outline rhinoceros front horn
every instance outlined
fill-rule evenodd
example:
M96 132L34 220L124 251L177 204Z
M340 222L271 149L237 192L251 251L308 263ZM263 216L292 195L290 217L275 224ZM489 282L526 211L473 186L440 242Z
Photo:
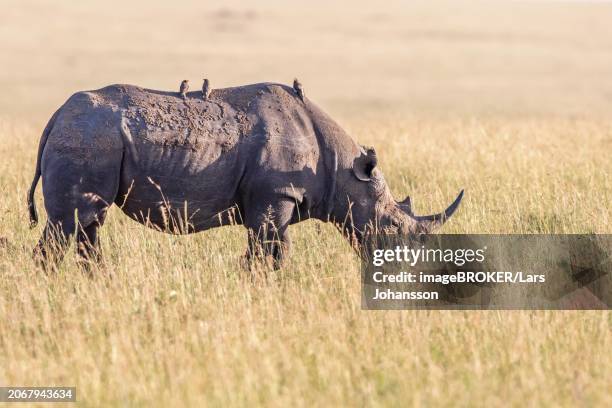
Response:
M437 214L422 216L414 215L412 211L410 197L408 197L404 200L398 203L401 209L405 212L412 218L419 223L425 232L430 232L443 224L450 217L451 217L458 207L462 199L465 190L462 190L452 204L443 212Z

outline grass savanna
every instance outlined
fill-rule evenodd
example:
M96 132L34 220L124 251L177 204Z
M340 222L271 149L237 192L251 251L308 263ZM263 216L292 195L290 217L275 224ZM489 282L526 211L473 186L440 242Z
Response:
M529 400L546 404L605 403L609 380L610 314L598 312L368 312L360 310L359 263L349 246L331 226L308 221L291 228L294 235L294 251L286 267L254 282L240 266L246 240L242 227L229 227L187 237L176 237L146 229L113 209L102 232L105 267L89 278L78 269L72 252L56 275L38 273L29 255L40 231L28 229L24 200L29 176L24 164L32 160L37 131L4 123L2 127L2 184L7 194L2 205L2 233L7 242L2 249L0 307L3 328L0 333L2 382L10 384L77 384L80 401L103 405L125 402L166 405L176 398L183 403L282 403L296 400L304 404L330 402L358 404L391 402L438 403L488 403ZM394 192L412 192L417 208L423 212L442 207L460 185L468 192L464 206L444 229L449 232L605 232L609 225L609 163L603 149L610 132L605 124L492 121L414 121L391 118L381 121L377 135L381 165ZM345 122L359 140L369 143L367 126L347 118ZM426 136L416 150L394 140L416 134ZM447 154L465 160L446 160L435 157L442 143L447 143ZM577 146L572 136L587 130L589 142ZM546 145L554 139L557 146L548 157ZM505 162L499 163L494 159L504 154ZM514 146L508 150L499 138Z
M271 80L289 83L298 74L308 97L323 106L358 142L376 147L380 166L397 199L410 193L416 213L429 213L443 209L462 187L467 189L463 204L442 231L490 233L611 233L612 131L609 68L610 6L598 4L469 3L390 5L386 10L370 3L342 9L345 19L332 19L336 10L322 4L288 10L266 1L253 10L241 5L201 5L145 7L139 4L122 5L120 18L107 2L85 5L10 2L2 14L0 128L0 385L76 385L80 405L301 405L517 405L610 406L612 318L609 312L516 311L512 312L361 311L359 262L352 250L332 226L310 221L291 227L294 246L286 267L254 279L240 267L247 237L242 227L227 227L181 238L146 229L112 208L101 234L105 264L90 276L79 270L72 250L56 274L44 274L35 267L30 255L42 229L29 230L25 197L33 172L39 136L49 116L72 92L118 82L176 90L182 77L211 78L212 87ZM42 14L53 11L55 25ZM39 190L38 210L44 209ZM338 64L325 63L333 55Z

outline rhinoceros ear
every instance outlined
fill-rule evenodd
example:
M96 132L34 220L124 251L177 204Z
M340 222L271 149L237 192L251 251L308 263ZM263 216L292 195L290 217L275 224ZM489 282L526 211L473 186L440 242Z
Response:
M353 165L353 170L354 174L359 180L364 181L371 181L372 173L377 164L377 159L375 150L372 148L368 148L365 153L362 152L360 156L355 159Z

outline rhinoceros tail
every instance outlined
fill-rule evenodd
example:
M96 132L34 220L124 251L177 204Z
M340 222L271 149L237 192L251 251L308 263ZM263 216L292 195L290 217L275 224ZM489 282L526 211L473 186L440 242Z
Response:
M36 226L38 222L38 216L34 196L36 187L41 175L41 164L42 154L48 138L48 136L54 124L59 111L58 109L53 115L46 126L42 134L39 144L35 173L31 186L28 192L27 200L30 222L30 229Z

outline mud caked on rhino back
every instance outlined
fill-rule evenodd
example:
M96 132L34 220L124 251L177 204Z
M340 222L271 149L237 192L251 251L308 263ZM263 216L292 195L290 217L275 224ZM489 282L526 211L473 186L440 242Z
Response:
M145 90L141 88L129 87L127 92L120 99L119 108L122 112L122 119L136 142L147 142L161 146L173 146L186 148L195 151L209 149L212 144L221 146L223 150L229 150L237 143L240 138L248 134L252 126L245 111L236 108L222 99L215 98L214 90L209 100L203 100L194 96L189 96L184 100L175 94ZM110 93L115 94L116 89Z

